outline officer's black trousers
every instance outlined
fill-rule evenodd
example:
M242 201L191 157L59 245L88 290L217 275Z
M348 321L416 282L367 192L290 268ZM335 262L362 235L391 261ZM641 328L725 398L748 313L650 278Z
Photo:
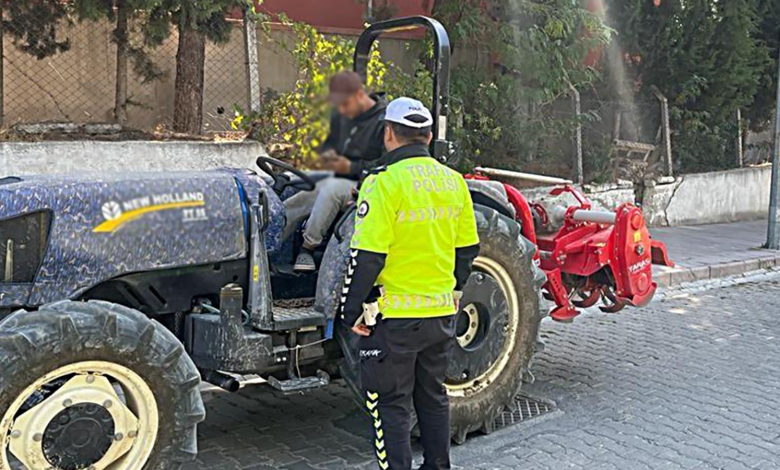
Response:
M424 455L423 470L435 470L450 469L450 414L448 397L443 384L455 333L454 317L423 319L388 319L380 321L371 337L360 339L361 378L368 410L372 417L375 434L374 442L379 465L382 470L410 470L412 462L410 437L411 429L411 414L413 404L417 413Z

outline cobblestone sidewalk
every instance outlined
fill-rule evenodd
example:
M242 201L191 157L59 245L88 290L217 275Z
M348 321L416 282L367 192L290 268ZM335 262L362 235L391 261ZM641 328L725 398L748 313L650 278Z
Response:
M537 379L526 393L556 401L560 410L556 416L483 436L471 437L465 445L452 449L457 468L488 470L520 469L657 470L688 469L780 469L780 413L777 392L780 387L780 281L772 280L685 294L654 303L649 308L627 310L617 315L590 315L578 318L572 326L546 322L542 329L547 349L539 354L533 368ZM203 470L340 469L372 468L368 423L355 408L345 387L334 386L304 396L282 397L262 387L218 397L208 403L209 420L200 428L201 454L196 468Z

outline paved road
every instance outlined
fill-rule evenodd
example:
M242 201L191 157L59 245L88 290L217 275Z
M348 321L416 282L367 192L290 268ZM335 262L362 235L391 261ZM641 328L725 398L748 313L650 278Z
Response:
M530 469L646 470L699 469L780 469L780 398L776 395L780 387L780 281L775 280L686 294L654 303L651 307L610 316L593 315L578 319L573 325L543 324L543 335L548 345L535 362L536 383L527 390L533 395L555 400L560 410L556 415L486 436L476 436L453 451L457 468L481 470ZM372 469L367 423L353 408L349 394L340 386L286 399L264 389L250 389L235 395L218 397L208 403L209 419L201 428L201 453L198 470L228 469Z

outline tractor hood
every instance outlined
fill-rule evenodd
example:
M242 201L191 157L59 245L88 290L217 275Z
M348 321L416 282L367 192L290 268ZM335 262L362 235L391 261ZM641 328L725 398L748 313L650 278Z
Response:
M0 178L0 294L0 306L34 306L57 300L74 298L99 283L127 273L201 265L239 259L246 256L245 207L246 185L256 195L268 186L259 176L238 170L216 170L212 171L29 176ZM27 276L31 261L39 264L33 277Z

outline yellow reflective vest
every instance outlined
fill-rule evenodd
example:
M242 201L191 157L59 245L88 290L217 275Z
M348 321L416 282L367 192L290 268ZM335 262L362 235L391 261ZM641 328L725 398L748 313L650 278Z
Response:
M479 241L472 201L466 182L459 173L441 164L429 156L404 158L376 170L366 178L360 189L355 229L350 248L387 255L384 268L376 281L382 294L378 302L384 318L425 318L447 316L456 313L452 292L456 283L454 274L457 248L477 245Z

